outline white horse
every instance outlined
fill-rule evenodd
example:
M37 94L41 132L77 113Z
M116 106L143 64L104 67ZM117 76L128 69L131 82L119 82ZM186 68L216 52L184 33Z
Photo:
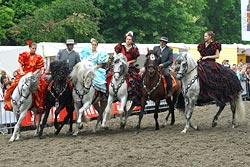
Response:
M121 105L118 109L118 114L119 112L121 122L120 123L121 128L124 128L126 124L127 119L130 114L131 104L133 104L129 101L127 101L128 95L128 85L126 81L127 80L128 72L128 65L126 57L121 53L117 54L115 52L113 62L113 74L109 87L109 93L107 105L103 114L103 119L101 127L106 128L106 124L108 115L110 115L112 103L117 100L120 101ZM121 116L125 111L125 117Z
M196 61L189 52L183 52L178 55L176 60L175 63L175 67L177 74L177 79L181 79L182 83L183 94L185 102L185 112L186 124L184 129L181 133L186 133L190 126L195 129L199 129L198 128L197 126L192 126L190 119L191 119L192 113L199 96L200 90L199 80L198 76L197 67L197 63ZM241 92L239 92L237 98L231 101L230 102L232 113L232 128L234 128L236 123L235 113L237 113L237 118L239 118L239 120L243 120L245 116L245 110L244 105L242 101L241 94ZM219 108L218 112L216 114L213 119L212 125L214 128L217 124L217 122L218 118L225 106L226 105L220 105Z
M74 86L73 92L72 93L74 102L74 106L76 111L76 129L74 133L72 135L77 136L79 129L82 125L82 115L86 121L87 120L88 120L87 116L85 115L85 111L90 108L90 107L95 100L96 100L95 89L92 84L92 81L95 76L95 66L90 61L83 59L85 60L83 60L77 64L75 66L73 70L70 75L70 77ZM97 124L97 126L99 122L99 118Z
M19 82L17 87L15 88L11 97L11 102L13 107L13 111L15 114L17 118L17 122L14 128L14 131L9 141L12 142L15 140L19 140L20 136L20 125L27 112L32 106L32 93L33 93L37 90L38 82L39 79L41 75L39 74L34 74L31 72L29 72L21 78ZM37 135L39 131L39 129L41 118L41 114L39 114L38 125L36 131L35 130L35 135ZM34 120L34 125L35 123L35 118Z

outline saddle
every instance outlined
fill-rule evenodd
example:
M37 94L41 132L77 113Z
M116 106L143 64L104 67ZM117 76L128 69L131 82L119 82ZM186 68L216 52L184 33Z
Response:
M162 76L162 79L164 87L166 97L167 99L167 92L168 94L167 89L167 83L166 79L164 75L160 75ZM172 79L172 90L176 89L177 85L177 82L175 78L171 73L170 75Z

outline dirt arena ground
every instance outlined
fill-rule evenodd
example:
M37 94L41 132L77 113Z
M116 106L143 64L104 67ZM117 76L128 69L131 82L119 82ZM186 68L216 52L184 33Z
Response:
M44 130L45 139L40 139L33 136L33 130L22 132L22 140L12 143L8 142L10 135L0 135L0 167L46 167L55 166L66 167L70 166L79 167L96 167L100 166L109 167L153 167L157 166L168 167L218 167L250 167L250 128L249 124L250 116L249 112L250 102L245 102L247 116L245 121L241 123L234 129L229 128L231 117L231 112L229 106L226 107L220 118L219 125L215 128L211 128L211 122L217 108L215 105L196 107L193 116L192 122L200 127L200 131L195 131L190 129L187 134L180 134L181 130L183 130L185 121L182 114L176 111L176 122L173 127L167 126L162 128L158 131L154 131L154 120L152 114L145 115L142 121L142 130L140 134L135 134L135 128L138 119L138 115L132 116L128 119L128 127L124 130L119 129L119 119L113 119L109 121L110 130L103 130L101 129L94 133L92 131L96 121L92 121L86 124L77 137L73 137L65 134L69 127L66 125L59 136L53 136L54 128L51 127ZM165 112L159 114L159 119L161 126L167 113Z

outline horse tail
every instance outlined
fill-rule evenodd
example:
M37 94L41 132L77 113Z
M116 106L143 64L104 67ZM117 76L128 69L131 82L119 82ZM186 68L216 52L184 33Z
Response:
M242 98L241 93L239 93L238 98L236 100L236 111L237 117L240 122L243 121L244 121L246 115L245 108Z

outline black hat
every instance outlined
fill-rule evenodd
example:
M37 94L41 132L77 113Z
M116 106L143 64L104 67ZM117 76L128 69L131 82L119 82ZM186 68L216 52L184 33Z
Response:
M163 41L168 43L169 42L167 37L162 36L160 39L160 41Z

